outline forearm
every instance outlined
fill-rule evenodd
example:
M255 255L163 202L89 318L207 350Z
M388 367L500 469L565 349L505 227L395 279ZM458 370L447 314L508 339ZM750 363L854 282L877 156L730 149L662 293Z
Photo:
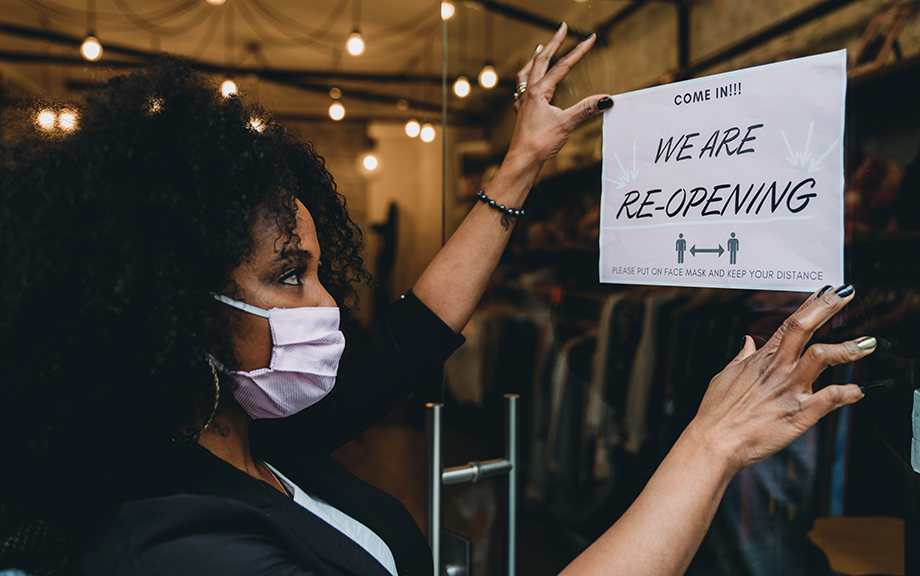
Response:
M684 573L707 531L728 483L734 474L729 455L729 448L709 441L691 425L674 446L637 499L621 518L562 572L563 576L625 575L634 576L652 575L659 576L679 575Z
M514 226L513 220L507 228L501 225L502 213L478 201L460 226L426 269L413 288L414 294L457 333L465 326L477 304L507 244ZM487 195L501 205L517 208L522 206L542 166L541 162L512 150L486 190Z

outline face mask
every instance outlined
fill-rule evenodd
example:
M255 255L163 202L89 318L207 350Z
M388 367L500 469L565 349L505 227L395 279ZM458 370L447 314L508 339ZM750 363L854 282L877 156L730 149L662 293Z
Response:
M258 316L268 318L272 339L272 353L269 367L247 372L224 370L236 384L233 395L242 408L254 419L287 417L316 403L332 390L335 380L339 362L345 346L344 336L339 329L340 313L338 307L273 308L267 311L215 293L216 300Z

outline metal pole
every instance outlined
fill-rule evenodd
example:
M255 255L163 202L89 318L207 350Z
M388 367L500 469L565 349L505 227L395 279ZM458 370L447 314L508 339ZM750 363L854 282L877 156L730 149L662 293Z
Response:
M508 473L508 504L507 553L507 576L516 576L517 570L517 494L518 470L517 403L520 396L513 394L504 394L506 411L505 426L505 445L506 459L511 464Z
M426 409L427 447L426 461L428 490L428 499L426 513L428 539L432 555L434 571L434 576L440 576L442 519L443 510L442 503L442 473L443 469L441 447L442 415L443 404L437 403L427 403Z

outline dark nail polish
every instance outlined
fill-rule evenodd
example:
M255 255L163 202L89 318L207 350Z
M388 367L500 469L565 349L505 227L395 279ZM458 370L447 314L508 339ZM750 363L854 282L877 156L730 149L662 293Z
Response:
M585 37L584 40L585 41L586 41L594 37L595 35L596 34L592 32L592 33Z
M896 387L896 383L891 379L882 380L873 382L858 386L865 396L874 396L892 391Z
M565 22L560 22L557 28L557 30L562 28L565 24Z
M854 292L854 288L851 284L847 284L847 285L839 287L835 292L836 295L842 298L844 298L848 296Z
M834 287L831 285L826 285L819 291L816 297L820 297L826 293Z
M609 97L605 97L599 101L597 105L598 110L607 110L613 106L613 100Z
M747 341L747 337L745 336L742 340L742 341L739 352L744 350Z

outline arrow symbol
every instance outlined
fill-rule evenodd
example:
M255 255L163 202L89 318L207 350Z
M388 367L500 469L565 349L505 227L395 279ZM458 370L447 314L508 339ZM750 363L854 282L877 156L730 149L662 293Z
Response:
M618 189L622 188L628 183L637 179L638 171L636 168L636 141L633 142L633 166L631 171L627 171L624 166L617 153L614 154L615 159L621 169L622 177L617 179L611 178L607 178L608 181L616 184Z
M723 254L725 250L719 244L718 248L703 248L697 249L694 244L690 249L690 253L694 256L698 253L717 253L719 257Z
M811 156L809 152L810 142L812 137L814 121L813 120L810 124L805 146L805 151L801 154L800 158L801 164L804 167Z
M784 131L781 131L781 135L787 148L789 155L786 159L788 161L794 166L800 165L804 167L812 157L809 151L811 139L813 134L814 121L812 121L809 126L808 134L806 140L804 152L794 152Z
M812 160L807 172L811 173L821 170L818 166L823 160L832 150L836 145L840 139L839 136L821 157L816 160Z
M633 166L630 172L631 179L634 180L638 177L638 171L636 168L636 142L634 139L633 148Z

